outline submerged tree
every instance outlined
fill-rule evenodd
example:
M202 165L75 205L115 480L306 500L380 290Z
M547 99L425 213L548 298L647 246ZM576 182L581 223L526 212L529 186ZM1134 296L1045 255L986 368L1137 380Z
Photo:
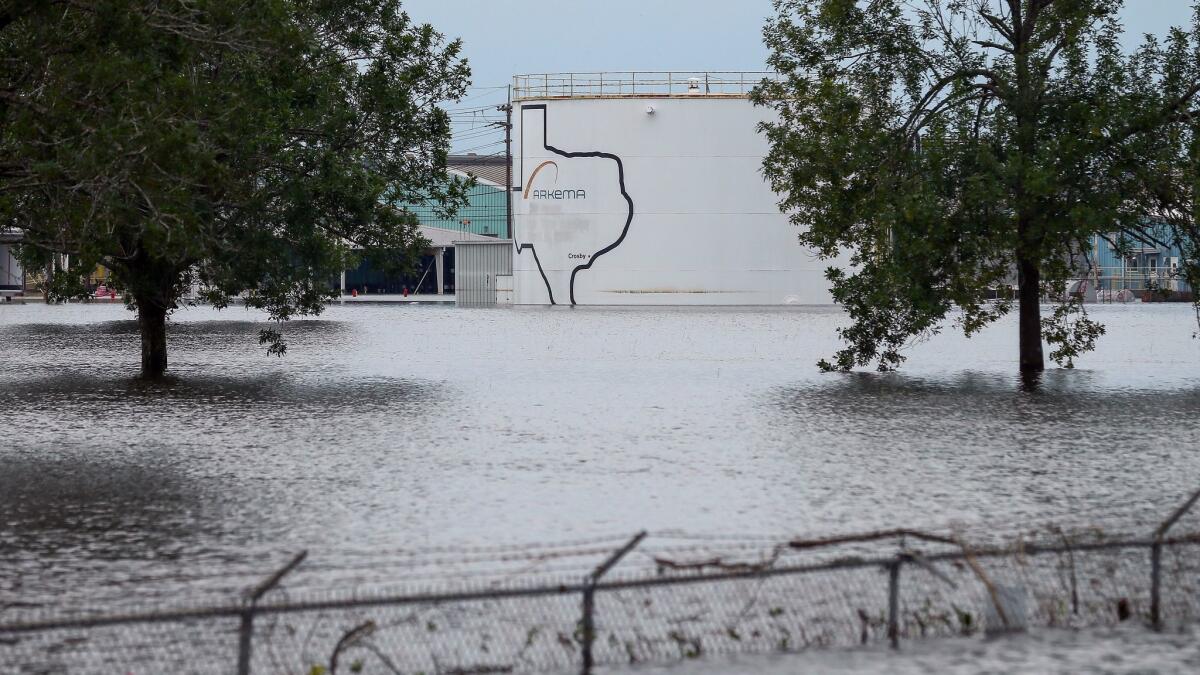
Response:
M1056 348L1050 356L1069 367L1074 356L1090 349L1104 328L1088 318L1079 298L1066 293L1067 280L1086 276L1096 240L1180 246L1184 253L1180 274L1200 290L1196 193L1200 183L1200 8L1189 30L1175 29L1163 40L1150 37L1131 55L1120 48L1119 0L776 0L777 14L763 32L780 79L756 89L754 101L778 111L778 120L762 125L771 147L763 168L793 222L805 228L799 239L828 258L849 250L852 266L828 271L836 301L846 306L854 323L839 332L847 346L822 368L842 370L875 362L882 371L900 365L905 344L935 332L951 314L968 337L1013 308L1014 300L1002 293L994 302L988 298L1016 277L1021 372L1043 371L1043 338ZM1043 318L1039 301L1048 296L1059 304Z
M447 43L431 26L413 24L395 0L150 0L9 0L0 2L0 227L14 227L25 234L21 255L32 268L66 255L69 265L50 279L50 295L59 299L82 293L82 278L101 263L138 313L142 344L142 375L155 378L167 370L166 319L189 287L198 286L203 298L221 308L239 295L277 320L318 312L337 291L332 282L359 248L398 268L411 265L423 244L413 216L394 204L431 202L450 208L462 199L462 183L449 180L445 169L451 122L437 102L462 98L470 75L457 41ZM260 338L276 352L284 350L277 331L267 330Z

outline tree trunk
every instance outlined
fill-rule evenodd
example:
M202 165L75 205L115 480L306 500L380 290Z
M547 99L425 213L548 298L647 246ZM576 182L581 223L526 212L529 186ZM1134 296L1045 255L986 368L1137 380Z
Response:
M1018 278L1020 371L1025 374L1044 371L1044 361L1041 330L1040 299L1040 270L1036 263L1018 254Z
M138 300L138 320L141 338L141 376L145 379L156 379L163 376L167 368L166 327L166 320L167 310L152 302Z

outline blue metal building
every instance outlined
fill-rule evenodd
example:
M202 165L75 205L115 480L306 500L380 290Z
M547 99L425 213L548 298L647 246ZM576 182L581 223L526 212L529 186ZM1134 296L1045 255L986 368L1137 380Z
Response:
M1165 224L1150 224L1145 229L1146 237L1112 234L1109 241L1097 236L1093 242L1093 263L1096 267L1090 276L1094 277L1097 289L1110 291L1129 290L1136 292L1154 290L1189 293L1193 290L1179 274L1184 255L1178 246L1163 244L1170 240Z

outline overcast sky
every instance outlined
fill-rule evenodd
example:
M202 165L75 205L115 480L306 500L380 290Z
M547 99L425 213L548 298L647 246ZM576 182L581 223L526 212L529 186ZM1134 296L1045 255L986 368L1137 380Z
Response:
M646 70L764 70L766 54L760 35L765 18L771 13L771 0L461 0L403 0L404 7L415 20L430 23L446 36L462 38L473 73L474 88L460 109L503 101L503 91L484 89L509 85L512 75L521 73ZM1190 16L1190 0L1127 0L1124 13L1130 44L1140 41L1136 36L1146 32L1163 33L1172 25L1186 25ZM473 148L492 139L460 132L456 150L474 149L484 155L496 147ZM478 127L459 118L460 131Z

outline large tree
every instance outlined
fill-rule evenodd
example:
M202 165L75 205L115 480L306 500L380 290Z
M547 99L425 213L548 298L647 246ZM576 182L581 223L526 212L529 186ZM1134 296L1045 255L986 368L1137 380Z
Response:
M410 265L423 243L413 215L394 205L432 201L451 208L461 199L462 185L447 178L445 166L450 136L449 116L437 103L462 97L470 74L457 41L447 42L431 26L414 24L393 0L0 0L0 224L24 232L23 258L35 268L52 259L70 261L50 279L50 294L58 299L81 293L81 279L99 263L108 268L138 315L142 344L142 375L156 378L167 370L166 319L188 288L198 284L202 297L220 308L238 296L279 320L319 310L337 290L332 282L361 249L394 266ZM261 340L281 352L278 332L267 330Z
M1068 279L1085 277L1095 241L1143 241L1180 246L1184 250L1183 277L1200 290L1196 196L1200 170L1200 10L1189 29L1174 29L1162 40L1151 36L1133 53L1122 50L1118 0L776 0L777 15L764 30L771 64L782 76L756 90L755 101L778 111L778 120L762 125L771 147L763 168L794 223L804 227L799 240L829 257L849 250L852 265L828 271L835 299L847 308L853 324L839 332L847 346L822 367L841 370L873 363L886 370L902 363L904 346L938 330L951 315L969 336L1014 308L1014 298L987 299L1016 277L1020 371L1036 372L1044 369L1043 338L1056 348L1051 356L1063 364L1091 347L1104 328L1088 318L1080 299L1064 293ZM1039 306L1044 297L1059 303L1045 316Z

